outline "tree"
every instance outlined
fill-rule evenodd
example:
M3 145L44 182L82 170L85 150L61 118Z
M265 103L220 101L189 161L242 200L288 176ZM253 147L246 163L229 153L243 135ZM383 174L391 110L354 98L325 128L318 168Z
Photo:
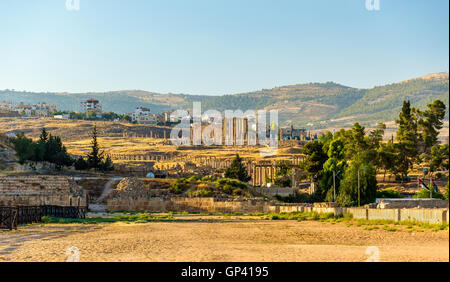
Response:
M408 171L412 165L414 161L418 159L418 137L417 124L413 117L412 112L409 101L404 101L401 113L399 115L399 119L395 121L398 125L398 128L396 138L398 142L395 146L396 148L396 165L394 170L402 175L402 181L407 175Z
M419 128L421 132L425 148L428 150L432 147L437 144L439 132L443 125L443 120L445 116L446 110L446 106L441 100L437 99L431 104L427 105L428 109L423 112L417 111L418 115L420 116L419 123Z
M346 168L347 164L344 158L344 153L345 145L343 141L339 138L334 140L329 143L329 147L327 151L328 159L323 165L322 176L320 180L320 188L317 194L317 198L320 200L324 200L330 202L334 202L334 198L335 194L334 187L336 188L336 195L339 193L340 181L343 174Z
M247 171L245 167L242 163L242 158L237 154L236 153L236 157L231 164L226 170L225 173L225 177L228 178L237 179L243 182L248 182L251 178L252 177L248 176Z
M387 171L393 172L395 166L396 160L396 155L394 143L390 140L386 143L381 143L380 146L377 151L377 157L375 161L375 165L379 168L384 170L383 180L385 180Z
M347 156L353 156L360 152L364 151L368 149L368 143L365 137L365 127L361 126L359 123L355 123L353 127L350 131L349 140L350 138L349 143L346 144L347 151Z
M41 132L40 138L40 142L44 144L48 141L48 134L45 128L43 128Z
M291 180L290 176L292 171L291 166L288 162L284 161L279 161L281 162L277 162L276 166L277 170L275 174L275 178L274 182L275 186L280 187L290 187L291 185Z
M302 165L304 169L308 174L312 178L319 178L321 170L323 169L323 165L328 158L327 154L323 150L323 144L318 141L313 141L306 144L303 149L303 153L306 157Z
M436 145L431 148L431 152L429 157L430 165L430 170L433 172L440 170L440 169L445 170L449 170L449 146L450 145L446 144L441 146L437 145Z
M92 133L91 150L87 157L87 161L90 168L93 168L98 170L101 168L104 157L104 152L100 151L99 145L97 140L98 136L97 128L95 125Z
M13 139L13 143L15 147L16 153L19 158L19 162L23 164L27 161L36 162L34 163L43 161L51 163L55 165L57 169L61 169L64 166L70 166L73 164L73 160L66 150L61 141L60 137L47 134L46 130L44 128L38 141L33 143L32 139L28 139L24 134L19 134Z
M386 125L383 123L378 123L377 128L369 133L369 142L370 146L374 149L378 149L380 145L381 141L383 141L384 134L386 129Z
M74 166L76 170L85 170L89 169L89 165L86 160L82 157L80 157L75 161Z
M345 172L344 178L341 183L340 192L337 198L337 201L340 206L358 206L358 198L360 198L361 205L375 202L377 188L376 171L374 167L371 163L366 163L356 158L350 165ZM359 174L359 178L360 188L358 194L358 172Z
M111 156L107 156L105 160L101 165L100 170L104 172L113 171L114 169L114 165L110 157Z
M34 151L32 147L33 142L32 139L27 138L23 133L19 133L12 139L12 143L20 164L24 164L33 157L34 153Z

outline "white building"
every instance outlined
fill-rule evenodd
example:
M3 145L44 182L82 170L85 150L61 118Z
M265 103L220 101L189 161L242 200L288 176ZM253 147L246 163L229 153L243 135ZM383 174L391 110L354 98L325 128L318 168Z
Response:
M90 99L82 102L81 103L82 111L86 113L92 112L94 113L101 114L102 112L102 107L101 102L95 99Z
M137 108L136 108L135 112L131 113L131 117L133 122L136 122L140 124L157 124L158 122L158 115L154 114L151 113L149 108L143 107L139 107Z
M7 102L0 102L0 111L8 111L6 112L12 111L12 107L11 103Z

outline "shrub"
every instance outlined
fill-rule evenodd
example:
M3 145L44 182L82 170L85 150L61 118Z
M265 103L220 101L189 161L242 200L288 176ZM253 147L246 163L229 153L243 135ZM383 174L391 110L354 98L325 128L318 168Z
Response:
M208 176L204 176L206 177L202 177L201 180L204 181L214 182L218 180L217 179L216 177Z
M422 189L414 195L413 194L413 198L419 199L422 198L430 198L430 191L423 189ZM441 193L432 191L432 198L439 199L445 200L444 199L446 198Z
M233 190L233 195L235 195L240 196L244 194L244 192L241 188L237 188Z
M75 161L74 166L76 170L85 170L89 169L89 166L86 160L82 157L79 158Z
M230 184L225 184L223 187L223 192L230 195L233 194L233 188L234 190L233 186L229 185Z
M311 196L305 193L295 193L295 195L291 195L284 197L279 195L275 195L275 197L278 201L286 203L311 203Z
M376 197L379 198L403 198L403 196L398 192L394 190L390 189L384 189L386 190L379 191L377 192Z
M191 190L188 191L189 195L190 194L197 197L210 197L214 195L214 194L211 188L207 189Z
M191 177L186 180L190 182L195 182L201 180L201 177L199 176L193 175L195 176L191 176Z
M170 192L175 194L179 194L183 193L186 187L185 187L184 183L176 182L172 183L171 182L171 187L169 189Z
M229 185L236 188L246 189L248 186L244 183L237 180L225 178L221 178L223 179L219 179L217 182L218 185L224 187L225 185Z
M289 176L281 176L277 178L276 178L274 182L274 185L277 187L291 187L291 180Z

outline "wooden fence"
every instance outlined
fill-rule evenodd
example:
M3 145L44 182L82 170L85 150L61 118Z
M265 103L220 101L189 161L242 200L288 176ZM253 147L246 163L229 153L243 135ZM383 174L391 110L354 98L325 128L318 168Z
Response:
M0 206L0 228L13 229L17 229L17 226L21 224L28 224L32 223L41 222L43 216L48 216L62 218L85 218L87 210L85 207L74 207L52 206L28 206L8 207Z

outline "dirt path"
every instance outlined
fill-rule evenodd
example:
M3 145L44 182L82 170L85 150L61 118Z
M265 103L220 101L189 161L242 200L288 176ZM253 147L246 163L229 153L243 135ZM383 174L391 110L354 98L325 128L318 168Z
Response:
M235 220L227 222L180 222L133 224L120 223L91 225L34 225L22 227L17 231L0 232L0 261L63 261L67 259L66 250L73 245L80 250L80 261L263 261L366 261L369 256L365 252L369 246L376 246L379 250L380 261L449 261L449 231L443 231L410 233L406 231L389 232L381 229L368 231L356 226L347 227L343 222L335 224L320 222L270 221L257 220L251 221Z

